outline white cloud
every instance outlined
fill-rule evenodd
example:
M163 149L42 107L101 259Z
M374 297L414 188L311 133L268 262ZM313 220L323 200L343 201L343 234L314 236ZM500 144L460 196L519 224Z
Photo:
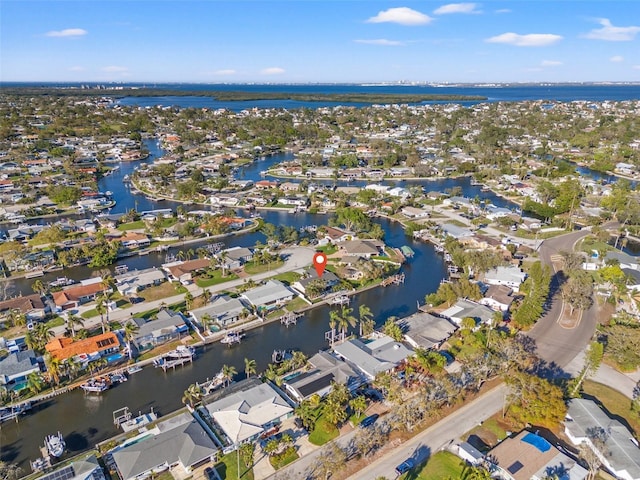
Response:
M285 70L279 67L270 67L262 70L259 72L263 75L277 75L285 73Z
M83 36L89 33L86 30L78 28L69 28L71 29L66 29L58 31L50 31L46 33L46 36L51 37L62 37L71 38Z
M617 63L622 62L624 61L624 57L620 55L616 55L611 57L610 56L609 61L612 62Z
M368 19L366 23L396 23L398 24L412 26L429 24L432 20L432 18L422 13L407 7L399 7L397 8L391 8L385 11L381 11L375 16Z
M451 14L459 13L466 14L471 14L482 13L476 9L477 3L454 3L452 4L443 5L432 12L436 15Z
M549 60L544 60L541 62L541 66L544 67L553 67L563 65L563 62L559 61Z
M636 34L640 33L640 26L617 27L612 25L609 19L603 18L598 21L602 27L602 28L592 30L583 37L591 39L610 41L631 41L635 39Z
M224 76L229 75L233 75L237 73L237 71L233 69L222 69L214 72L213 71L214 75L219 75Z
M372 39L368 40L362 39L358 39L354 41L356 43L373 45L390 46L402 46L407 45L403 42L394 40L382 39Z
M103 72L114 73L127 73L129 69L127 67L119 66L111 65L113 66L106 66L101 69Z
M522 35L511 32L502 34L484 40L488 43L494 43L507 44L525 47L536 47L552 45L563 39L563 36L552 34L528 34Z
M513 11L510 9L505 8L503 9L499 9L495 10L495 13L498 14L503 14L510 13Z

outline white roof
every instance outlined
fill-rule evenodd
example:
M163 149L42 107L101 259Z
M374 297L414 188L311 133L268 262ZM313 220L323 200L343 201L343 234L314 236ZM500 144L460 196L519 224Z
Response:
M293 296L293 292L287 288L284 284L277 280L269 280L266 284L247 291L243 295L250 303L256 306L266 305Z

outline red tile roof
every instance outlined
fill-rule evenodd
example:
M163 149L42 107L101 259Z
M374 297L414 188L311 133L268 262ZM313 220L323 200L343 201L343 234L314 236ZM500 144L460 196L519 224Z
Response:
M119 342L117 336L112 332L108 332L77 341L66 337L55 338L45 345L45 349L54 357L60 360L64 360L80 354L91 354L114 348L119 346Z

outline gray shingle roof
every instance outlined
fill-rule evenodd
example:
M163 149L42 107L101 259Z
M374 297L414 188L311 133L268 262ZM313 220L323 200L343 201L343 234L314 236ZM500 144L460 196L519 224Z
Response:
M8 382L12 377L17 376L35 371L39 369L35 354L33 350L27 350L25 351L21 351L9 354L6 358L0 361L0 380L4 376Z
M265 305L285 299L293 296L293 292L287 288L284 284L277 280L269 280L266 284L247 291L243 295L250 303L256 306L260 306Z
M398 320L397 323L402 329L405 336L409 339L410 343L414 343L419 346L425 348L432 348L436 347L450 336L458 328L448 320L428 313L419 312L415 314Z

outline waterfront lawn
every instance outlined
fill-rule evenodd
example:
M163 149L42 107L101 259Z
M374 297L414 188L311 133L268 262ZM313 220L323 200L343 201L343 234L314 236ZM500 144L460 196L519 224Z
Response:
M245 464L242 460L238 463L238 452L237 450L221 457L220 461L214 466L222 479L235 480L235 479L252 480L254 479L254 475L252 466L247 468ZM238 472L238 464L240 465L240 472Z
M297 297L290 301L285 307L286 310L290 312L293 311L299 310L308 306L308 304L303 298L299 297Z
M255 274L267 272L281 267L284 265L284 260L280 259L276 261L266 263L258 264L254 262L247 262L244 266L244 271L248 274Z
M629 398L617 391L603 384L589 380L586 380L583 385L583 392L587 396L595 397L609 413L612 416L618 416L626 420L629 426L636 434L640 434L640 414L631 410L631 402Z
M226 271L226 276L222 276L222 271L217 269L213 273L209 273L206 278L202 276L196 278L195 282L198 287L204 288L208 287L229 281L234 280L240 278L234 273Z
M319 446L323 445L330 441L339 436L339 430L322 415L316 422L313 431L309 435L309 441L313 444Z
M269 460L272 466L277 470L291 463L300 457L299 456L294 446L289 448L280 454L270 457Z
M126 223L121 224L117 226L117 230L123 231L136 230L142 230L146 228L145 222L142 220Z
M451 452L441 451L430 457L426 464L419 466L413 471L406 474L400 478L406 479L407 478L424 480L435 479L458 478L462 478L465 466L463 461Z

